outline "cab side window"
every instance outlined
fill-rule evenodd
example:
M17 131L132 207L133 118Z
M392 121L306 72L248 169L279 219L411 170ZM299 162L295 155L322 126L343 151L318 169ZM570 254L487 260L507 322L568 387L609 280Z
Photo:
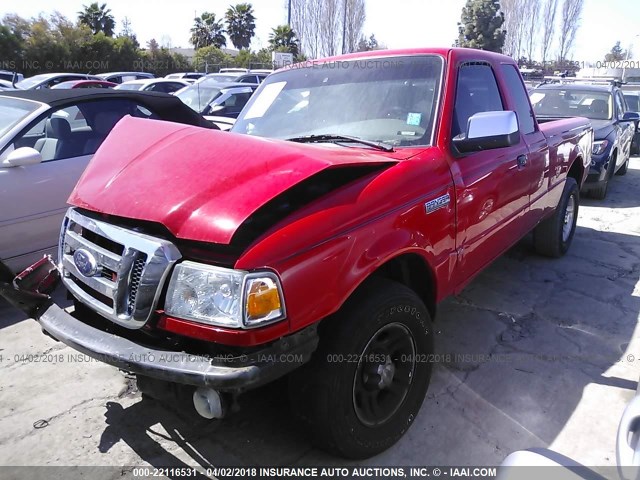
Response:
M462 65L459 69L456 90L452 130L452 136L456 136L466 132L468 120L474 114L487 111L500 111L504 108L495 76L490 65L485 63L472 62Z
M519 127L521 132L526 135L535 131L535 123L532 110L526 90L514 65L506 64L501 66L502 72L506 81L509 90L515 102L515 108L518 119Z

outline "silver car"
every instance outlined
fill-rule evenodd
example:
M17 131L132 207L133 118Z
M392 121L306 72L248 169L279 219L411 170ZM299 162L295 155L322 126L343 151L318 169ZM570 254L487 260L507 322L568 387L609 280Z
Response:
M126 115L144 118L166 120L212 128L211 124L172 95L148 92L115 91L107 89L82 89L66 90L45 89L41 90L0 92L0 260L16 273L46 254L55 254L61 222L67 208L66 201L90 159L118 121Z

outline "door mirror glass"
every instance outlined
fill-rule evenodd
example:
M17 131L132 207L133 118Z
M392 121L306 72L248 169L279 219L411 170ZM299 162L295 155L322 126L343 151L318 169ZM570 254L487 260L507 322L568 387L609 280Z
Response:
M491 111L489 112L480 112L473 115L468 120L466 132L454 137L453 142L457 149L462 153L466 153L491 149L500 148L516 145L519 141L519 132L517 116L514 111Z
M4 167L13 167L29 165L40 163L42 159L41 153L36 149L29 147L20 147L10 152L2 161L1 166Z
M640 114L637 112L631 112L629 111L624 113L623 118L624 121L631 121L635 122L640 121Z

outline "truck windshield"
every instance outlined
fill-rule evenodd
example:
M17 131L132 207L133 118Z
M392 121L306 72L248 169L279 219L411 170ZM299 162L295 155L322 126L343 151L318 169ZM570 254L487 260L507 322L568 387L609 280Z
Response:
M444 60L438 56L426 55L379 58L366 58L326 63L307 62L269 76L242 111L232 130L238 133L281 139L290 139L314 135L344 135L395 146L431 145Z
M1 136L33 112L42 105L37 103L14 98L0 97L0 136Z
M580 116L595 120L611 120L613 108L611 93L591 90L567 89L546 89L542 88L533 90L530 95L531 102L536 115L542 117L550 117L559 118Z

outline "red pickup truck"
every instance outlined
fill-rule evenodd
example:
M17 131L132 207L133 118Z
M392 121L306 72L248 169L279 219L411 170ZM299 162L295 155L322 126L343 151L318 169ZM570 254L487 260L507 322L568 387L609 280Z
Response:
M594 136L589 122L581 117L538 124L516 64L510 57L468 49L417 49L361 53L296 65L270 75L244 109L230 133L158 121L124 118L97 152L72 194L60 238L59 263L39 262L2 289L5 297L37 318L48 334L80 351L137 375L140 390L151 393L164 389L189 389L196 411L208 418L223 418L238 394L288 374L292 407L319 446L346 457L365 458L392 446L411 426L426 395L431 373L436 305L447 296L460 292L479 272L531 230L539 253L557 258L568 250L575 230L580 190L588 170ZM58 273L76 306L71 314L52 303L47 296Z

